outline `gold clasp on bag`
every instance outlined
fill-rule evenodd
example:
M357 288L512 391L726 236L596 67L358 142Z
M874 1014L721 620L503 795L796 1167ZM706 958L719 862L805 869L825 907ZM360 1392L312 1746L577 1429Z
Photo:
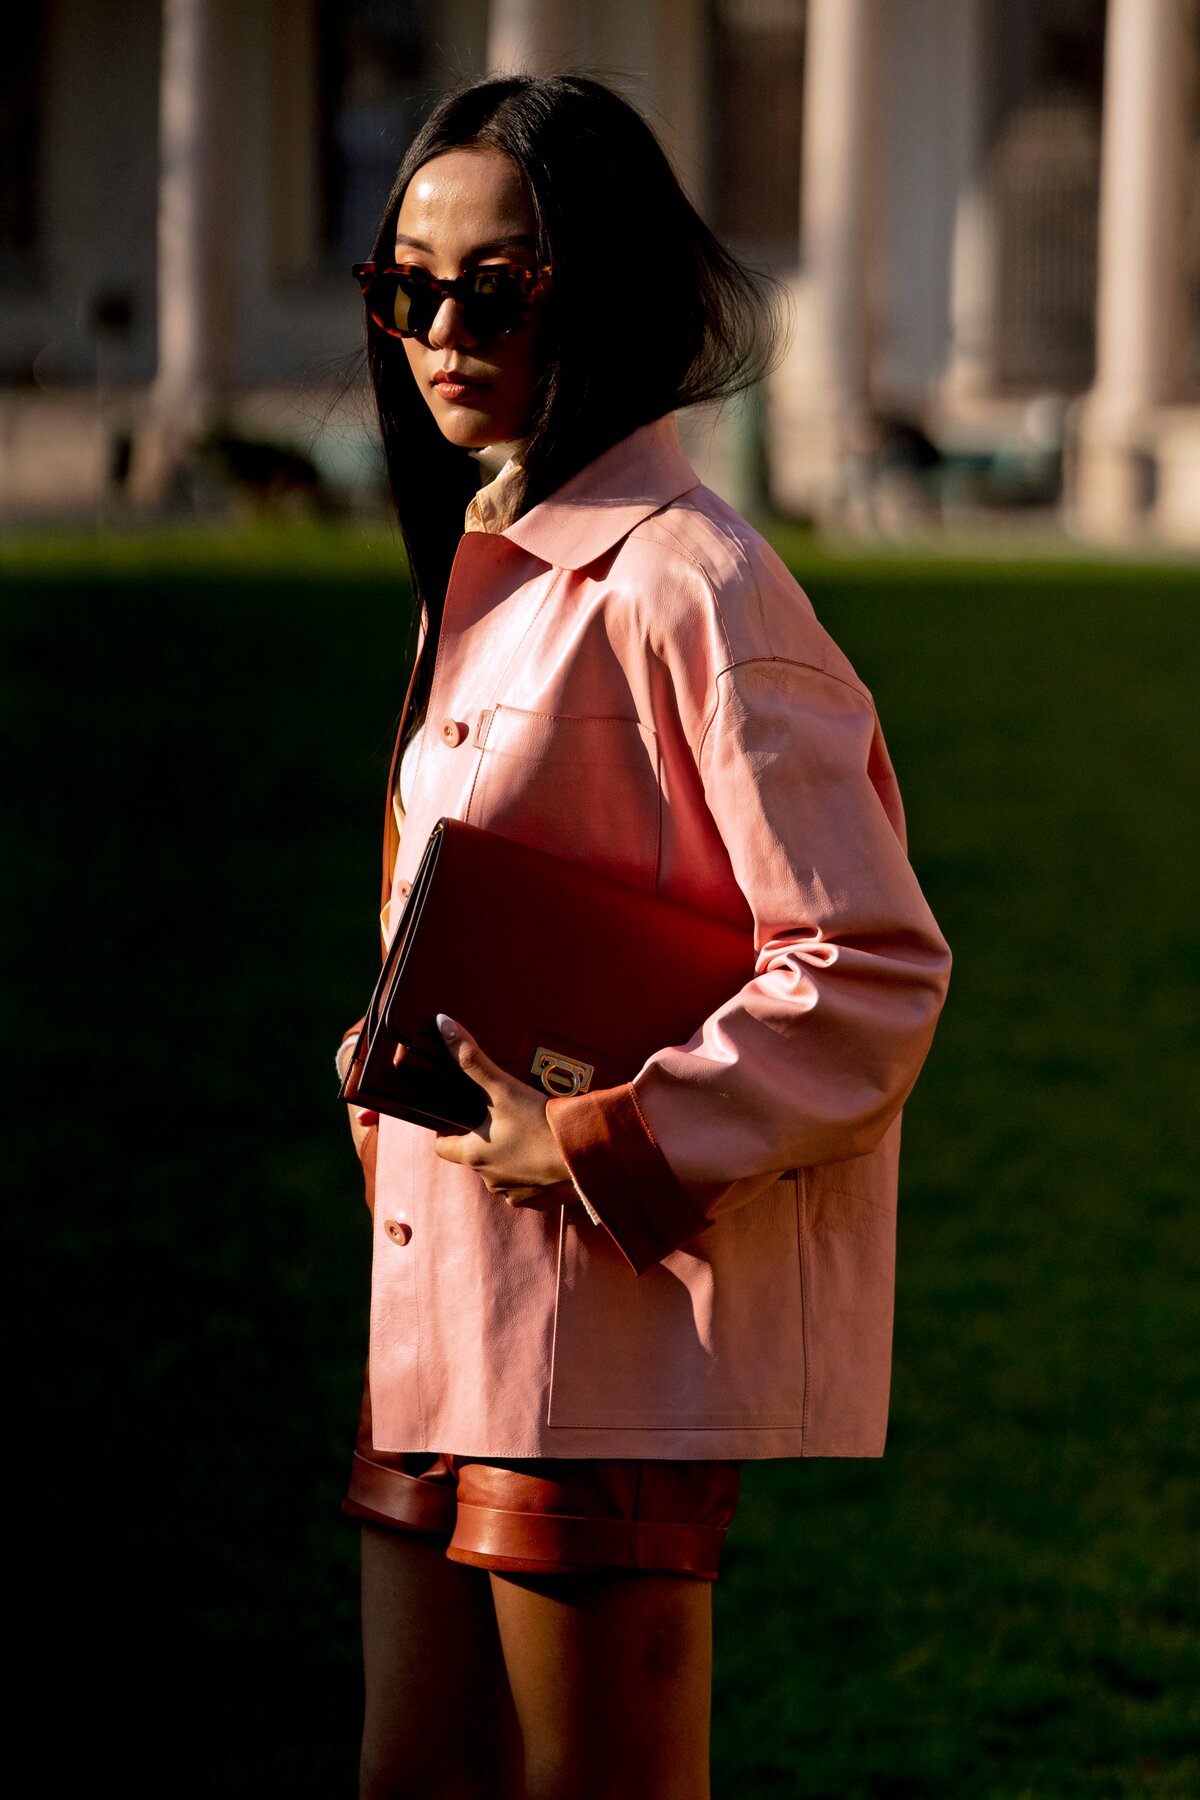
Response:
M545 1091L552 1095L573 1095L587 1091L594 1072L594 1065L570 1057L562 1053L538 1046L530 1070L537 1077Z

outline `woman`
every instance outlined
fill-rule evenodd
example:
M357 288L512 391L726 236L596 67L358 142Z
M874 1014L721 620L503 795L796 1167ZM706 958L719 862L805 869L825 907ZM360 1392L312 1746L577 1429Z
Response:
M458 816L753 928L755 974L682 1045L664 1047L624 1086L552 1098L493 1063L466 1020L440 1020L449 1051L488 1094L488 1118L478 1131L443 1135L369 1113L351 1118L375 1225L369 1377L347 1510L363 1521L364 1794L687 1797L707 1794L712 1582L746 1457L881 1454L888 1400L898 1114L929 1046L949 957L905 857L899 797L869 696L770 547L695 477L679 445L673 411L754 380L771 359L771 293L722 251L686 201L652 132L616 94L582 77L514 78L481 83L441 103L403 161L363 283L372 373L393 493L421 604L421 631L390 783L385 838L384 939L439 815ZM585 954L566 920L548 920L547 955ZM478 953L498 956L480 894Z

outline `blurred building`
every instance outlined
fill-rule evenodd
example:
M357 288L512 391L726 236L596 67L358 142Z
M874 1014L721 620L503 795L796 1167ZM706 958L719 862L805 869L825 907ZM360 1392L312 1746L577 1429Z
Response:
M243 465L270 481L270 443L308 451L334 489L367 492L376 473L360 400L341 393L361 330L349 262L367 253L392 174L417 119L447 84L496 68L582 66L621 85L653 120L700 209L737 248L785 278L795 306L790 351L765 391L713 422L688 421L693 451L711 479L744 505L767 491L781 511L875 529L892 519L1055 504L1081 534L1200 543L1200 8L1197 0L377 0L27 0L11 20L0 78L0 503L11 514L160 497L185 435L214 427L242 441Z

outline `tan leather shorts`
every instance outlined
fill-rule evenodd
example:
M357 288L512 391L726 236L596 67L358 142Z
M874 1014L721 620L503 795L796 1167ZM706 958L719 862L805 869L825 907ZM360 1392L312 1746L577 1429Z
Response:
M389 1453L376 1450L372 1442L369 1394L365 1392L349 1489L342 1510L352 1517L445 1541L447 1557L457 1562L505 1573L576 1573L600 1568L677 1573L715 1581L724 1537L739 1502L741 1462L708 1460L503 1459L428 1453Z

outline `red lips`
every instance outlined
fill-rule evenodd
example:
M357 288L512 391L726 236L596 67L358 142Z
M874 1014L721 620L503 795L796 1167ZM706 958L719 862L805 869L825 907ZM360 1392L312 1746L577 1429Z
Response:
M444 369L439 369L432 378L432 386L470 387L486 385L476 378L472 378L457 370L453 371Z

